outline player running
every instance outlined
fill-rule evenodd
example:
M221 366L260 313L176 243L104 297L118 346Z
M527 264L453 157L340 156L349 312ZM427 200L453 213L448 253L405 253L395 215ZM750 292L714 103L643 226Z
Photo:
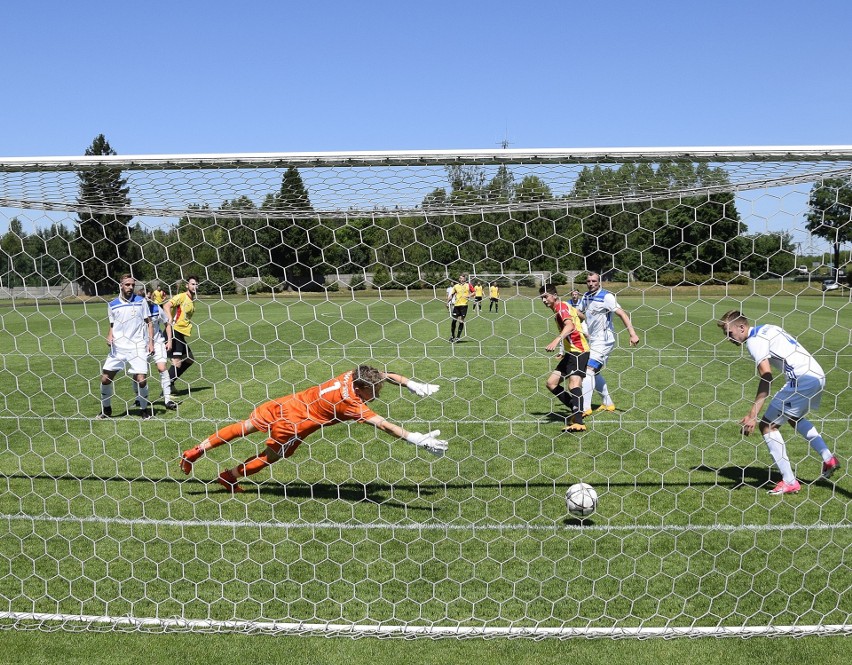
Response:
M630 336L630 346L636 346L639 342L639 338L626 311L622 309L613 293L602 288L600 274L592 272L587 275L587 291L581 299L579 309L581 318L586 324L590 349L590 355L586 376L583 382L583 409L585 415L591 415L593 391L599 392L603 400L597 411L615 411L616 407L609 393L607 383L602 373L604 367L615 345L616 338L612 318L615 313L622 321Z
M557 356L560 360L556 367L548 377L546 384L549 391L572 412L567 420L563 432L577 433L586 431L582 408L582 381L586 374L586 368L589 358L589 344L581 329L577 310L560 299L556 288L553 284L540 287L540 297L543 304L553 311L559 334L545 349L549 352L558 351ZM569 392L565 391L562 382L568 377Z

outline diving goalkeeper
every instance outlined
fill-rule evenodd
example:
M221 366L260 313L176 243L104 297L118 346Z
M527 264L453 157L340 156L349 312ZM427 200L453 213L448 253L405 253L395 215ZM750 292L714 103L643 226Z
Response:
M267 432L268 438L265 450L233 468L222 471L216 481L230 492L244 492L238 483L240 479L257 473L282 458L290 457L306 437L325 426L352 420L366 423L438 456L442 456L448 448L448 442L435 438L440 435L439 429L426 433L410 432L378 415L366 405L379 396L385 380L405 387L419 397L432 395L440 389L438 385L417 382L398 374L386 373L367 365L362 365L322 384L266 403L256 408L246 420L226 426L182 454L179 465L185 474L191 473L194 463L209 450L237 438L257 432Z

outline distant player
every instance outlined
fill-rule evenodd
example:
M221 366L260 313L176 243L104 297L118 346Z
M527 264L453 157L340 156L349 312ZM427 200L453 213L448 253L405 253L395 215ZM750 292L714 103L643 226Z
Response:
M195 275L187 278L185 292L176 295L163 304L165 315L172 327L172 346L169 352L172 362L172 366L169 371L171 387L173 388L177 379L194 363L194 357L188 341L193 329L192 319L195 307L194 303L197 298L198 279Z
M482 302L484 295L484 289L480 281L478 279L474 285L474 309L481 313L482 306Z
M386 373L368 365L362 365L321 384L300 392L268 402L256 408L246 420L226 426L182 454L180 464L183 473L190 474L195 462L208 451L236 438L263 431L268 437L265 450L233 468L222 471L216 481L231 492L244 492L238 483L241 478L255 474L281 459L292 456L301 443L311 434L324 427L347 421L363 422L423 449L437 456L442 456L448 448L448 442L435 438L440 435L439 429L426 433L410 432L378 415L366 405L378 397L385 381L403 386L420 397L432 395L439 390L439 385L419 383L398 374Z
M575 289L571 291L570 298L568 302L572 307L579 309L581 305L582 296L579 290Z
M489 284L489 295L490 299L489 308L489 312L491 312L493 307L498 314L499 312L500 292L497 284L493 282Z
M163 304L166 298L166 293L159 284L151 293L151 301L158 306Z
M603 369L615 345L616 337L611 315L616 314L622 321L630 336L630 346L636 346L639 342L639 338L634 329L630 317L617 301L615 294L601 287L601 279L598 273L590 272L586 280L588 291L582 296L579 307L581 318L586 325L590 347L590 355L587 374L583 382L583 414L590 416L593 392L599 392L603 400L597 411L615 411L616 407L610 396L606 381L602 374Z
M108 315L109 329L105 339L111 350L104 364L100 381L101 403L101 412L97 415L98 420L112 417L111 399L114 393L113 381L118 371L128 367L137 385L137 394L141 417L147 420L154 415L149 408L147 379L149 354L153 352L153 327L148 304L145 298L134 293L136 281L130 274L123 274L120 279L120 292L118 297L108 303Z
M823 459L821 478L828 479L839 469L839 463L815 427L805 416L810 409L818 409L825 383L825 374L818 362L796 339L780 327L768 324L751 327L747 318L737 309L725 313L717 323L729 340L736 345L744 345L755 362L760 379L754 403L748 413L740 422L743 434L747 436L758 426L771 455L782 475L782 480L768 493L774 495L797 493L801 489L788 458L784 439L779 429L785 420L798 432ZM786 376L786 384L773 396L758 425L757 418L770 392L773 366Z
M545 349L549 352L556 351L559 362L546 381L547 389L568 408L572 415L567 418L563 432L576 433L586 431L582 406L582 381L586 374L586 368L589 358L589 345L580 328L580 322L577 310L561 300L554 285L547 285L540 288L540 297L543 304L553 311L559 334ZM567 376L570 392L566 392L562 384Z
M468 302L473 292L473 287L468 283L467 276L463 274L458 277L458 283L453 286L448 299L448 305L452 305L451 314L452 319L451 326L451 335L449 341L452 343L458 342L461 338L463 334L465 320L468 310Z

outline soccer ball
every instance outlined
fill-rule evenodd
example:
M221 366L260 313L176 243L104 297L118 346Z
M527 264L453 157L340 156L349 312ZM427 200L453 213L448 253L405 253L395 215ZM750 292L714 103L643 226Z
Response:
M568 510L570 514L576 517L586 517L592 514L596 508L598 497L597 493L591 485L580 482L569 487L566 493L566 501Z

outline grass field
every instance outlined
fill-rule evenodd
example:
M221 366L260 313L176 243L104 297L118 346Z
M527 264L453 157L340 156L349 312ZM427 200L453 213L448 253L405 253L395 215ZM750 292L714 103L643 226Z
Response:
M836 293L722 293L634 291L619 297L643 337L639 348L617 348L606 371L618 412L592 416L587 434L561 435L562 414L542 385L555 360L543 351L555 332L547 310L526 292L509 299L500 315L470 315L464 342L450 346L447 310L434 298L409 297L203 301L196 314L201 337L192 345L201 364L187 373L190 385L176 414L157 407L157 420L142 422L133 415L98 422L97 378L107 348L102 340L105 307L102 303L2 307L0 424L5 444L0 450L2 611L59 615L383 626L549 629L661 629L852 625L850 478L844 467L831 483L818 480L821 462L802 439L787 433L790 454L804 491L781 498L765 495L774 472L761 438L743 439L736 424L749 407L756 388L753 364L741 350L725 342L713 319L732 306L796 333L828 371L827 391L814 420L842 461L849 457L852 359L850 301ZM366 360L442 386L436 398L420 400L389 385L375 409L414 430L441 429L451 451L438 461L362 425L337 425L308 440L293 457L246 482L247 494L232 497L210 482L219 468L252 455L264 440L258 435L219 449L196 465L194 477L183 477L175 463L180 452L224 424L246 417L255 403L315 384ZM597 513L583 523L567 517L563 492L578 479L594 484L601 497ZM118 380L114 411L123 413L132 391L128 379Z

